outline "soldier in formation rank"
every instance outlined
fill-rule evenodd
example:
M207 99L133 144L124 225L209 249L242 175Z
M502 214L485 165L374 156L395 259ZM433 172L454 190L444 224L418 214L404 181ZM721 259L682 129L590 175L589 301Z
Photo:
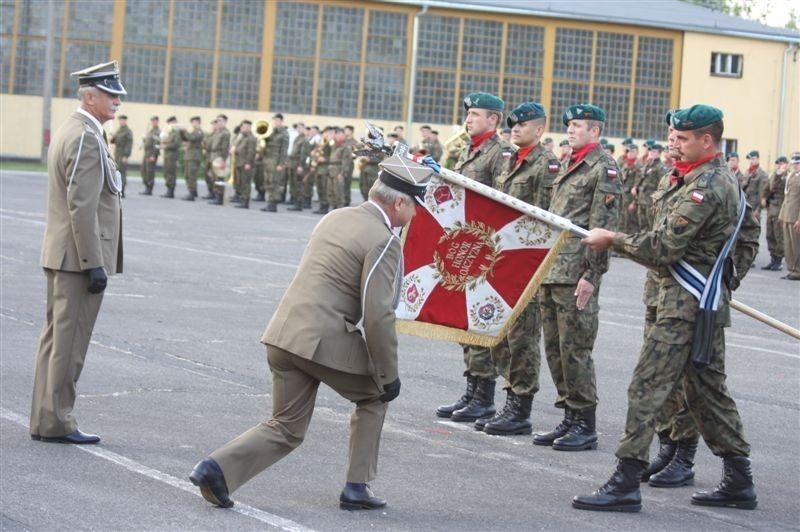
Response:
M245 120L241 123L239 132L231 149L231 154L235 162L235 176L237 180L238 187L236 191L239 201L237 207L247 209L249 206L251 194L254 166L254 162L257 146L257 140L252 131L252 122L249 120Z
M784 155L775 160L776 169L762 190L761 201L761 207L767 211L766 238L771 261L761 269L765 270L780 271L784 255L783 233L780 221L778 217L783 203L788 167L788 160Z
M181 138L185 142L184 161L184 168L186 185L189 193L182 199L192 201L198 196L197 189L197 177L203 157L202 150L202 146L205 136L201 128L201 120L199 116L195 116L190 119L191 130L181 130Z
M292 145L288 161L288 167L290 190L291 197L293 204L286 210L295 211L302 211L304 204L303 180L309 169L308 162L311 146L307 138L305 124L299 123L294 126L297 135Z
M277 212L277 205L285 200L285 173L288 155L289 136L287 128L283 124L284 116L278 113L272 116L272 132L265 140L263 160L264 170L264 185L267 191L268 197L267 205L261 210L267 212Z
M157 115L150 118L150 126L143 139L143 147L142 178L145 189L140 193L146 195L152 195L152 191L155 183L155 169L160 150L160 142L161 132L159 126L159 119Z
M125 191L127 183L127 171L128 161L132 151L133 143L133 134L127 123L127 115L120 115L119 120L119 127L116 132L112 135L110 141L114 146L114 158L121 175L122 185L121 197L125 198Z
M181 134L180 129L177 124L176 116L172 116L167 119L167 126L164 132L162 132L162 141L161 146L164 152L164 176L167 191L161 196L165 198L174 198L174 191L176 184L177 172L178 166L179 150L181 146Z

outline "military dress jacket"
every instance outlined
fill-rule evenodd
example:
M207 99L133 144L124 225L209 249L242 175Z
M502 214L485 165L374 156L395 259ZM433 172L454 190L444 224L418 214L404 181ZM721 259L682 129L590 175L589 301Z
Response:
M397 341L395 326L395 311L402 274L402 254L399 240L389 228L379 207L372 203L366 202L358 206L337 209L324 217L313 231L294 278L280 302L260 341L322 365L348 373L371 376L379 389L398 378Z
M133 134L130 128L126 125L122 127L121 125L113 137L114 141L114 157L115 161L120 162L122 158L129 158L132 152L133 140Z
M598 144L579 163L570 165L569 159L562 164L561 169L554 182L553 193L549 211L570 220L575 224L586 229L598 227L612 230L616 229L620 208L622 190L618 177L618 170L615 160L605 153L602 146ZM594 251L580 243L581 237L570 233L565 244L560 251L555 263L544 280L544 284L577 284L580 279L584 279L593 285L598 286L602 275L608 270L609 251Z
M469 143L463 148L454 167L456 172L473 179L487 186L492 186L495 177L501 175L507 162L512 158L514 151L513 146L503 140L496 134L484 141L476 150L471 150Z
M181 130L177 126L173 126L169 131L165 140L160 144L165 153L165 158L168 154L171 157L177 157L178 151L181 146L182 141L181 136Z
M353 152L350 144L344 142L339 146L334 146L330 155L328 172L330 177L337 177L338 175L347 176L352 175L354 168Z
M41 266L49 269L72 272L78 272L103 266L109 275L122 272L122 254L121 205L119 190L114 190L112 182L116 166L101 131L86 115L75 112L55 135L48 151L48 200L47 219L41 255Z
M800 219L800 171L789 173L785 183L784 192L784 198L779 215L779 221L787 223L794 223Z
M509 159L502 174L495 178L494 188L530 204L546 210L549 208L552 192L553 182L559 171L560 165L554 154L539 144L526 155L520 165L516 165L517 152Z
M674 179L666 190L660 190L653 195L655 217L652 231L630 235L619 233L614 237L613 248L652 270L659 279L657 302L657 322L666 319L678 319L689 322L695 322L698 308L698 300L677 282L666 268L682 259L704 275L708 275L724 245L734 230L738 216L739 200L739 183L728 168L720 155L689 172L682 179ZM757 253L760 228L749 208L737 238L734 261L737 270L741 276L748 270ZM719 304L717 326L730 325L729 306L730 292L723 284L723 292ZM664 336L661 340L671 343L689 341L691 338L676 338L667 331L655 333Z

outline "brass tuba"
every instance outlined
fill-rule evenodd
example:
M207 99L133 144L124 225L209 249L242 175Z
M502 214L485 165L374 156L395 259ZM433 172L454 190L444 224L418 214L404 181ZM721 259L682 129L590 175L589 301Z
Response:
M265 120L262 119L255 122L253 130L256 137L262 140L265 139L271 135L273 131L273 127L272 124Z
M444 150L445 154L458 154L469 141L469 135L465 125L462 125L458 132L449 138L444 143Z

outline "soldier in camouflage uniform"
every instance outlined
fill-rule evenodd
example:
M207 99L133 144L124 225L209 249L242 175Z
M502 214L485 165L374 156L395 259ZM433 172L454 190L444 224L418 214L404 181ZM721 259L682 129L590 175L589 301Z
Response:
M620 230L629 233L633 233L637 232L637 210L636 199L631 191L641 179L643 171L642 165L638 158L639 152L638 146L634 144L630 144L627 148L622 166L620 166L621 177L620 181L623 193L622 200L622 205L620 210L619 225Z
M628 409L625 433L616 451L619 461L616 472L606 484L590 495L573 498L573 507L592 510L638 511L641 507L640 478L647 467L655 420L676 388L681 386L692 417L709 448L724 461L722 481L713 492L699 491L692 496L692 504L753 509L757 504L749 458L750 446L744 439L739 412L725 385L724 356L725 349L724 328L730 325L729 307L730 289L739 285L735 274L726 274L716 315L707 332L711 347L710 365L698 369L690 358L700 308L697 300L667 269L682 260L707 277L711 276L713 266L736 229L740 204L740 186L717 152L723 131L722 112L710 106L696 105L689 108L671 111L667 114L671 143L680 157L666 194L655 199L658 215L652 231L630 235L595 228L583 242L592 249L603 250L610 247L648 267L658 279L658 294L655 323L650 327L628 390ZM753 216L745 216L737 240L732 262L737 272L747 272L757 252L760 228Z
M471 141L464 147L454 168L455 171L488 186L492 186L495 177L500 176L514 153L513 147L500 139L496 131L503 117L504 101L497 96L486 93L472 93L465 97L463 104L467 114L465 123ZM454 421L472 421L493 416L495 412L494 401L495 380L498 373L491 356L490 349L482 346L462 345L466 370L464 374L467 379L466 393L454 403L437 407L437 416L450 418Z
M775 160L776 168L766 185L762 190L761 201L761 207L767 210L766 240L771 259L769 263L762 268L763 270L780 271L784 255L783 235L781 222L778 217L783 202L788 168L788 160L784 155Z
M349 172L344 174L343 189L343 206L350 206L352 199L351 195L352 193L352 186L353 174L355 166L354 161L350 167ZM351 159L353 151L357 149L359 143L354 137L354 128L350 125L345 125L343 129L345 133L345 144L347 144L350 151Z
M224 160L228 160L231 141L231 132L227 128L227 116L221 114L217 116L215 123L216 128L211 138L210 142L209 159L212 163L217 158ZM212 203L221 205L223 201L223 197L214 193L214 183L222 180L211 171L207 181L210 193L214 198Z
M316 163L315 180L317 195L320 203L318 209L312 212L315 214L326 214L329 208L328 203L328 180L330 157L332 150L333 136L335 128L328 126L323 129L321 142L315 148L311 156L312 162Z
M366 157L362 160L359 179L359 185L362 197L364 201L368 201L368 193L375 181L377 180L379 167L379 161L370 157Z
M311 146L307 138L305 125L299 122L295 128L297 135L292 145L291 151L289 155L287 172L289 173L290 191L293 205L286 209L290 211L302 211L304 202L303 179L308 172L309 168L308 160L311 149Z
M283 115L278 113L273 116L273 131L265 140L263 161L264 171L264 182L268 195L268 204L261 210L267 212L277 212L277 204L285 201L285 173L288 155L289 136L287 129L283 124Z
M249 206L251 194L255 157L257 146L257 140L252 131L252 122L249 120L245 120L241 123L239 132L231 149L231 154L235 159L235 175L238 180L238 190L236 191L240 199L237 207L247 209Z
M201 145L204 161L203 174L207 187L207 195L201 198L205 200L212 200L215 198L213 186L214 180L215 180L212 168L212 164L213 160L211 154L211 150L213 142L219 128L218 121L215 119L210 122L211 128L211 132L205 133Z
M152 191L155 183L155 170L160 148L160 138L161 132L159 126L159 119L157 115L150 118L150 127L143 139L143 158L141 174L143 183L146 189L140 193L144 195L152 195Z
M578 451L597 448L597 437L595 417L597 400L595 373L592 352L598 329L598 300L601 278L608 268L609 257L606 251L593 251L581 246L579 237L570 235L544 280L540 292L545 352L557 394L555 406L565 410L564 419L553 431L536 434L533 441L535 445L548 445L557 450ZM550 210L584 228L615 228L618 220L622 192L616 162L606 154L598 141L605 122L605 111L589 103L568 107L562 116L572 151L570 159L563 164L554 184Z
M181 130L181 138L185 142L184 155L184 164L185 178L188 194L181 199L189 201L194 201L197 196L197 175L199 171L202 160L202 146L205 136L201 128L201 120L199 116L195 116L190 119L191 130Z
M176 117L172 116L167 119L167 134L165 139L160 145L164 151L164 177L167 190L161 197L168 198L174 198L174 191L176 184L178 161L179 150L181 146L181 133L178 127Z
M726 157L726 163L727 165L742 187L745 185L744 176L741 171L739 165L739 158L737 152L730 152Z
M133 134L127 123L127 115L119 115L119 127L115 133L111 136L111 141L114 145L114 158L121 175L122 185L121 197L125 197L125 192L127 181L126 177L128 161L132 151L133 141Z
M745 192L746 198L748 203L754 211L756 219L761 220L761 197L765 188L768 183L768 177L766 173L760 166L759 152L755 150L748 153L747 158L749 162L749 167L746 174L743 178L742 188Z
M336 127L334 134L334 145L330 154L328 171L327 190L328 205L331 210L345 206L345 199L346 175L352 175L354 166L352 149L350 144L347 143L344 129Z
M538 296L534 296L523 312L511 327L505 339L491 349L491 356L498 371L505 378L507 398L505 406L490 419L479 419L475 424L475 428L495 435L529 434L533 431L530 419L532 400L539 387L541 320ZM546 149L539 141L546 127L546 114L542 105L536 102L528 102L520 105L509 114L506 122L511 129L511 140L518 149L508 161L502 174L495 177L494 188L546 211L549 207L553 181L559 170L559 164L554 154Z
M653 202L651 196L656 189L660 180L666 171L661 161L661 155L663 148L661 145L655 144L648 149L648 157L645 165L640 174L639 178L631 192L635 200L637 209L636 213L637 221L637 226L639 231L647 231L651 228L653 216L652 209Z

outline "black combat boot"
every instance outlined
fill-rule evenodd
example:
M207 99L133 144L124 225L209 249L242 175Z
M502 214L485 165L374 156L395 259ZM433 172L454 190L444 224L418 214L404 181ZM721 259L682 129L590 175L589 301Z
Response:
M162 198L167 198L171 199L174 198L174 188L167 188L167 190L165 194L161 195Z
M774 263L770 269L772 270L770 271L780 271L782 268L782 258L774 258Z
M447 405L439 406L436 411L436 416L449 419L454 411L465 407L473 397L477 380L477 377L472 375L466 370L463 375L467 378L466 388L465 392L455 403Z
M328 204L326 203L320 203L319 207L317 210L313 211L313 214L319 214L323 215L327 213L328 211Z
M257 202L264 202L265 200L265 191L259 191L257 195L252 201Z
M677 442L670 438L670 429L668 429L657 433L659 441L659 450L657 455L650 463L648 467L642 476L642 482L647 482L651 477L665 468L674 457L677 447Z
M507 408L506 414L501 418L497 420L492 420L485 425L484 432L493 435L510 435L531 434L532 430L532 426L530 420L531 408L533 396L531 395L519 396L509 389L509 396L510 404Z
M308 209L312 208L312 200L309 198L303 200L302 206L304 209Z
M533 439L533 444L541 446L551 446L555 440L565 435L569 429L572 423L574 415L572 411L566 406L564 409L564 418L559 425L555 427L552 431L545 433L537 433Z
M649 485L655 487L679 487L693 484L694 475L693 462L698 444L698 438L679 440L677 443L677 449L674 456L667 466L657 473L652 475L649 479Z
M595 428L595 407L590 407L574 414L574 419L569 429L565 435L553 441L553 449L561 451L577 451L597 449L597 434Z
M142 195L151 196L153 187L151 186L146 186L145 190L141 191L140 194Z
M495 382L495 378L484 378L478 377L475 388L475 392L471 400L464 408L454 411L451 417L451 421L475 421L478 419L493 416L495 412L494 402Z
M213 199L208 202L211 205L223 205L223 195L221 194L216 194L215 192Z
M577 509L600 511L636 512L641 511L641 495L639 487L641 482L641 476L646 467L646 463L633 459L625 458L619 460L616 470L605 484L590 495L580 495L573 498L572 506Z
M695 505L729 507L754 510L757 505L757 498L754 488L750 463L750 459L744 456L728 455L723 457L723 477L716 489L711 493L704 491L697 492L692 495L691 503Z
M249 209L250 198L242 198L239 203L235 206L236 208Z
M215 194L214 194L213 190L209 190L208 194L202 197L201 199L206 200L212 200L216 198Z
M293 205L288 207L286 211L293 211L297 212L302 211L302 202L298 201L293 204Z
M186 196L182 197L182 200L189 201L195 201L196 195L197 197L196 191L195 193L189 192Z
M268 212L277 212L277 208L276 203L270 202L268 202L264 208L260 209L261 211Z
M491 422L497 422L506 417L511 407L512 401L511 397L513 393L510 388L505 388L507 394L506 401L502 409L498 411L492 416L481 418L475 421L474 426L475 430L479 431L483 431L486 425Z
M231 198L230 199L230 203L240 203L242 200L242 196L241 196L237 193Z

